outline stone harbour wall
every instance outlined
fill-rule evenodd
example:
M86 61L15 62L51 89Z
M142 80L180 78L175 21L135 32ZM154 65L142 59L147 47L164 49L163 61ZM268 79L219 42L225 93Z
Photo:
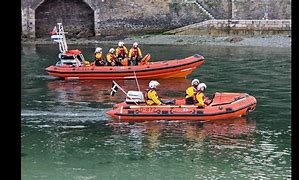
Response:
M78 38L82 37L99 36L120 36L134 34L155 33L169 30L188 25L201 22L212 19L254 19L258 20L265 19L291 19L291 0L195 0L103 0L21 0L22 22L22 36L30 38L41 37L48 37L50 32L57 22L62 22L68 37L74 37Z
M91 8L85 3L81 0L50 0L46 1L36 9L35 14L35 23L36 27L35 30L37 37L48 36L49 33L53 28L56 24L56 22L62 21L65 31L68 32L68 36L77 36L83 35L93 36L94 34L92 29L94 28L94 14ZM82 18L76 18L80 16Z
M210 20L194 24L180 28L165 32L165 34L189 35L211 35L215 36L220 35L255 35L272 34L270 35L280 34L291 35L291 20L231 20L227 19L225 20Z
M291 0L234 0L233 7L233 19L251 19L249 20L258 19L291 19Z

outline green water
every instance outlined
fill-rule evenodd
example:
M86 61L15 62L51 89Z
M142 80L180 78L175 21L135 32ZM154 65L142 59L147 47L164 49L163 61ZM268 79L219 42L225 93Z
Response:
M99 80L91 81L64 81L49 76L45 73L44 68L57 62L58 45L22 45L21 75L21 176L23 180L42 179L85 180L94 179L118 179L122 180L143 179L254 179L291 179L291 50L287 48L235 47L179 46L142 45L143 53L150 53L153 61L180 58L198 53L205 56L206 62L185 79L172 79L160 80L159 93L161 97L183 97L185 88L189 86L192 78L198 78L207 84L207 95L211 96L215 92L243 92L255 96L257 100L256 110L247 116L239 119L219 121L209 123L165 121L137 123L120 123L114 122L105 114L115 103L123 100L124 96L120 91L113 97L108 96L112 81L103 81ZM95 45L86 46L69 46L82 50L86 59L91 59ZM137 90L135 80L117 81L126 90ZM138 80L142 89L147 87L148 80ZM104 52L107 52L110 46L104 45Z

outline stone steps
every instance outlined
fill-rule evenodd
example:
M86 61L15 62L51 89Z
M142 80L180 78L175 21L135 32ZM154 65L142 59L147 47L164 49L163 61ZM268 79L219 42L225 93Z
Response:
M192 4L196 4L200 10L204 12L205 14L209 16L210 19L215 19L213 15L204 8L199 1L195 0L185 0L184 3Z
M210 13L203 7L202 6L198 1L194 1L194 2L199 8L201 10L206 14L208 15L210 19L215 19L213 15Z
M174 34L190 29L199 27L207 25L213 23L215 21L224 21L222 20L206 20L208 21L204 21L202 22L196 23L182 27L178 28L168 31L167 31L163 34Z
M214 20L209 20L193 24L175 29L168 31L164 32L164 34L175 34L192 29L220 29L229 28L233 30L238 30L242 29L247 30L277 30L290 31L291 29L291 20L242 20L216 19L212 19Z

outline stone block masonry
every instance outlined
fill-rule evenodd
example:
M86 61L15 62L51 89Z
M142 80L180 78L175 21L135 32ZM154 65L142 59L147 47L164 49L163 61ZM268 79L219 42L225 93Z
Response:
M291 35L291 20L233 20L227 19L225 20L210 20L194 24L180 28L165 32L165 34L189 35L211 35L215 36L232 35L260 35L267 34L271 35L278 34L282 34Z
M65 29L68 33L67 36L76 38L94 36L115 36L133 34L139 34L161 32L180 27L209 20L213 17L217 19L230 19L234 20L243 19L249 20L276 19L290 19L291 15L291 1L289 0L231 0L129 0L36 0L21 0L22 22L22 33L23 37L31 38L40 37L49 37L49 33L57 22L60 21L64 24ZM221 23L218 28L226 28L225 24ZM237 27L245 27L242 22ZM201 8L197 5L200 4Z

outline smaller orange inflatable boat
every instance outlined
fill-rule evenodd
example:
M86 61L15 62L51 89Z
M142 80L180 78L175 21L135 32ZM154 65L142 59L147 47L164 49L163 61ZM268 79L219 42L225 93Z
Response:
M139 121L162 120L194 120L203 121L234 118L243 116L250 112L254 110L256 106L256 98L245 93L222 93L216 92L213 97L211 103L203 108L200 108L194 105L185 105L185 99L176 99L175 104L171 105L153 105L151 106L144 104L142 92L130 91L129 90L128 95L132 94L130 99L127 97L126 101L115 105L112 110L111 110L106 113L115 119L134 122ZM139 105L132 104L132 101L129 100L133 98L136 103L137 101Z

